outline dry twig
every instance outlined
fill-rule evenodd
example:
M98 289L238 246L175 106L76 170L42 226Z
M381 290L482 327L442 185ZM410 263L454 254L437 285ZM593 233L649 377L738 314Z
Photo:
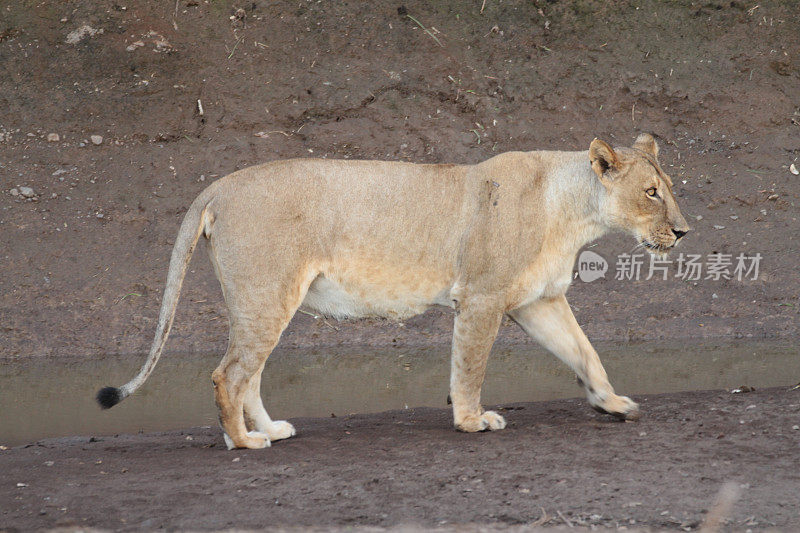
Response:
M406 16L414 22L430 36L440 47L444 47L444 46L434 34L426 28L426 27L410 14L406 14Z
M566 524L569 528L573 528L574 527L570 520L565 517L561 512L560 510L557 510L557 513L559 516Z

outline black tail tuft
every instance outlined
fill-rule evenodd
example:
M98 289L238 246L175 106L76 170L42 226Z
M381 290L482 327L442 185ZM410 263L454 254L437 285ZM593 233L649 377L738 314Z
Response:
M114 387L104 387L97 392L96 399L97 401L104 410L112 407L118 403L123 399L122 391L118 388Z

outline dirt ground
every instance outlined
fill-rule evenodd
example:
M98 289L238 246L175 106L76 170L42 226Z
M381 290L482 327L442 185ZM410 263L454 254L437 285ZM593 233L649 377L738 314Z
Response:
M504 406L509 425L505 431L465 435L452 430L449 410L426 408L333 418L294 420L299 435L264 450L225 452L219 429L195 429L157 434L51 440L0 452L0 530L23 531L60 526L90 526L112 530L258 529L279 526L390 526L405 524L427 527L469 523L496 526L531 524L670 529L698 528L724 482L734 482L740 494L728 517L731 531L770 528L792 531L800 518L800 433L797 429L800 391L783 388L736 395L726 391L685 393L639 398L646 415L637 423L622 423L592 412L584 400L565 400Z
M214 179L252 164L290 156L474 163L508 150L556 149L585 150L594 137L628 146L640 131L654 132L660 142L662 167L672 175L681 207L694 230L681 246L684 253L762 254L757 280L617 280L575 281L568 297L591 339L793 337L800 334L798 315L798 182L789 165L800 167L800 23L795 1L586 0L313 2L201 0L34 1L0 3L0 358L7 364L17 357L75 355L93 357L146 351L153 336L171 246L183 214L193 198ZM645 417L640 423L615 423L588 410L582 400L519 405L507 414L512 426L503 432L468 436L451 431L448 411L424 409L323 420L298 420L299 437L259 452L222 452L218 429L202 429L91 440L78 437L0 451L0 529L19 530L69 525L129 530L330 525L532 524L545 514L546 524L696 529L723 482L733 479L743 492L732 513L731 529L794 527L798 519L798 391L770 390L741 395L710 391L643 398ZM453 316L434 310L401 324L376 320L333 324L299 313L281 339L285 346L446 344ZM167 351L223 351L227 340L224 304L205 253L193 260ZM628 236L609 236L593 248L612 263L635 244ZM499 342L528 343L517 327L505 324Z
M0 11L0 241L3 259L0 281L0 353L6 356L115 354L146 351L153 334L171 246L182 216L192 199L213 179L252 164L287 157L383 158L425 162L474 163L506 150L556 149L585 150L595 136L629 146L639 131L653 131L661 142L663 167L673 176L682 208L694 229L681 248L687 253L763 254L758 280L683 281L677 278L628 281L575 282L569 296L579 319L592 339L643 339L685 337L769 337L798 335L798 178L788 168L800 155L800 24L794 2L591 1L486 2L481 14L479 2L296 2L180 0L176 3L133 0L126 2L3 2ZM282 338L286 345L447 343L452 319L448 312L433 311L400 325L376 320L340 325L337 332L309 316L299 315ZM167 350L224 350L227 335L224 305L205 253L196 253ZM605 237L595 249L611 262L635 244L628 236ZM526 342L519 329L508 323L501 332L501 342ZM34 200L10 193L32 187Z

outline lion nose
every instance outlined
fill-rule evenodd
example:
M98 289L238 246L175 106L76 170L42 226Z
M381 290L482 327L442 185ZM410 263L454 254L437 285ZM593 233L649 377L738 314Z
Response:
M676 237L676 240L678 240L684 236L687 232L689 230L681 230L673 228L672 231Z

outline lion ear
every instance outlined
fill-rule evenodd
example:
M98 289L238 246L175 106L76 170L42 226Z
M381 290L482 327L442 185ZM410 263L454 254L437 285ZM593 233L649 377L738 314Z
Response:
M637 149L649 154L657 159L658 154L659 150L658 146L654 138L651 134L647 133L641 133L637 138L633 146L633 148Z
M618 170L620 162L616 152L612 149L610 145L603 141L595 138L590 145L589 154L592 168L597 175L602 180L608 177L606 174L609 170Z

